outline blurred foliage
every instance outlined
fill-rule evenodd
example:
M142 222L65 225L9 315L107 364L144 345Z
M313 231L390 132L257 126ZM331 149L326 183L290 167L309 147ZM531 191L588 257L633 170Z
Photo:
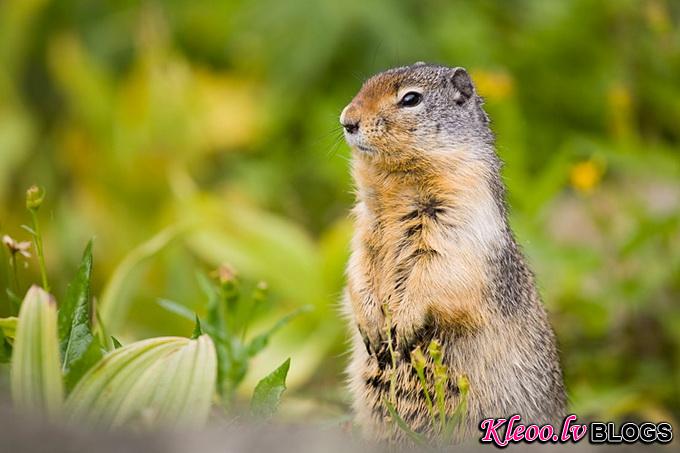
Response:
M267 300L266 285L260 282L248 296L232 269L221 266L213 279L198 273L200 285L207 298L205 324L201 324L199 316L185 306L165 299L158 301L165 309L195 322L191 338L166 336L143 340L124 346L115 337L106 335L105 316L99 315L91 293L91 281L93 265L92 240L86 248L76 276L67 289L65 300L59 303L43 288L33 284L20 304L9 304L10 317L0 318L0 342L3 362L10 362L11 393L15 408L33 415L110 428L127 425L140 429L158 427L203 426L211 412L226 417L238 417L233 404L237 389L247 372L250 360L269 345L272 335L307 307L284 316L265 332L250 338L246 334L252 320ZM284 364L259 381L252 396L253 415L272 417L276 412L283 392L290 362L288 358ZM34 220L33 228L28 228L34 239L35 248L41 255L42 241L37 214L44 198L44 192L32 187L27 193L27 207ZM3 242L12 253L26 252L26 247L5 237ZM10 262L11 273L18 275L15 259ZM13 300L17 294L7 287L7 296ZM224 411L210 410L218 401ZM41 275L45 284L46 273L41 259ZM40 202L35 202L35 193L41 193ZM109 307L119 305L111 298Z
M159 296L180 302L204 318L203 296L194 276L196 267L208 271L229 262L247 281L267 280L273 297L268 310L257 313L254 332L296 308L309 305L315 309L292 320L252 363L245 389L288 356L293 357L282 411L295 418L311 412L333 416L346 411L342 375L346 346L344 322L337 310L351 226L346 215L352 199L347 147L342 143L336 117L367 76L387 67L424 60L468 67L485 98L505 165L513 226L534 267L559 338L573 410L583 417L612 418L680 419L680 3L669 0L480 1L408 0L305 0L161 1L11 0L0 4L0 230L19 241L27 241L23 191L34 183L44 185L49 195L42 208L46 265L54 292L60 300L77 268L82 244L96 237L92 294L100 294L104 322L122 343L152 335L190 335L194 324L165 310L155 302ZM40 276L35 254L29 260L19 255L21 295ZM9 250L3 249L0 288L10 288ZM11 302L2 290L0 315L8 315Z

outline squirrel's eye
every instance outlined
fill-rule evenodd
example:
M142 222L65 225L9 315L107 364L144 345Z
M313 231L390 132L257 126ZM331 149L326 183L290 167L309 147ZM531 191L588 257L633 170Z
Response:
M422 98L421 94L417 92L407 92L401 99L398 104L402 107L412 107L417 105L421 102Z

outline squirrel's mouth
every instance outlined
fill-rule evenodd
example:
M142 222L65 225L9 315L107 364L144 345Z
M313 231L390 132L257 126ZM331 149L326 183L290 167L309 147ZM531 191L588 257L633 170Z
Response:
M351 147L360 152L368 154L376 154L376 150L372 147L364 143L364 139L354 136L348 136L348 134L345 134L346 140Z
M375 147L371 146L364 134L359 131L355 133L350 133L345 130L344 135L346 141L352 148L358 152L369 155L376 155L377 151Z

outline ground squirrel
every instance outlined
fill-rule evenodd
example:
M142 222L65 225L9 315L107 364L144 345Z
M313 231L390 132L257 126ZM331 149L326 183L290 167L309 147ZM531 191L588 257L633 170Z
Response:
M394 407L414 431L433 434L423 391L411 363L410 353L417 345L425 349L433 338L440 342L450 378L446 393L446 411L454 411L460 398L455 376L465 375L469 382L466 420L458 428L458 438L480 437L479 423L484 418L522 415L522 423L558 423L565 414L565 393L554 336L531 273L508 224L501 169L487 115L468 73L463 69L420 63L383 72L369 79L339 117L346 137L353 150L352 168L358 199L353 211L356 227L347 273L346 306L354 334L353 355L348 371L357 422L371 438L397 439L405 435L394 429L383 399L388 396L391 376L395 376Z

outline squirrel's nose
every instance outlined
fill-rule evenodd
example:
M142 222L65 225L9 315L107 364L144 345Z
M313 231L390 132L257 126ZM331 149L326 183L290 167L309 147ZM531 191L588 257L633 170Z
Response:
M342 123L342 125L346 131L350 134L353 134L357 132L359 128L359 121L354 121L346 120L346 121Z
M356 108L353 101L345 107L341 113L340 118L340 123L347 133L351 134L355 134L359 130L360 116L355 113Z

